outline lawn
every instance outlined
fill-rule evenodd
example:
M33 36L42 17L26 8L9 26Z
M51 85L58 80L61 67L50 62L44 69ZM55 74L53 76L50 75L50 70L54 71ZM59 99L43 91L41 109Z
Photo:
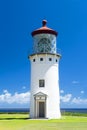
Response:
M28 119L28 114L0 114L0 130L87 130L87 117L73 116L62 116L62 118L57 120L58 119L54 120L32 120Z

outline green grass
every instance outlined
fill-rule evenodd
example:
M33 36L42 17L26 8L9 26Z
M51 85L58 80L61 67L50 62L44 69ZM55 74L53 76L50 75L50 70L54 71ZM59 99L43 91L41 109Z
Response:
M0 114L0 130L87 130L87 117L73 116L62 116L62 118L57 120L58 119L54 120L56 119L50 120L32 120L28 119L28 114Z

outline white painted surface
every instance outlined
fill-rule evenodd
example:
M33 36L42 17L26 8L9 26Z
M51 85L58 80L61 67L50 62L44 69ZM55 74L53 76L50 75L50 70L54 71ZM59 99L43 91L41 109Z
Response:
M39 92L41 92L47 95L46 104L46 113L45 117L50 119L55 118L59 118L61 117L60 110L60 104L59 87L59 59L61 58L56 55L46 54L37 54L39 55L34 55L30 56L31 64L31 91L30 108L30 118L35 118L36 114L35 116L35 106L34 95ZM45 81L45 87L39 87L39 81L40 79L44 79ZM43 61L40 61L40 58L43 58ZM52 58L52 61L49 61L49 58ZM33 62L33 59L35 59L35 62ZM56 59L58 60L56 63Z

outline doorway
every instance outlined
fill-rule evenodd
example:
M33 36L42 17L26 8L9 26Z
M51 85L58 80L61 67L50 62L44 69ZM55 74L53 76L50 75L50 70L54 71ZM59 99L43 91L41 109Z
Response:
M46 105L47 95L41 92L39 92L35 94L34 97L34 112L35 118L46 118Z
M39 102L39 117L42 118L43 117L44 119L45 115L45 102Z

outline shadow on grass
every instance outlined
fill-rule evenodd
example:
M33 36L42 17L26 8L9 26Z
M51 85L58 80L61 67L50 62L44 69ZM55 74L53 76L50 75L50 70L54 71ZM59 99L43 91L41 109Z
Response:
M0 120L27 120L31 118L20 118L12 117L14 118L9 118L5 117L7 118L0 118Z

